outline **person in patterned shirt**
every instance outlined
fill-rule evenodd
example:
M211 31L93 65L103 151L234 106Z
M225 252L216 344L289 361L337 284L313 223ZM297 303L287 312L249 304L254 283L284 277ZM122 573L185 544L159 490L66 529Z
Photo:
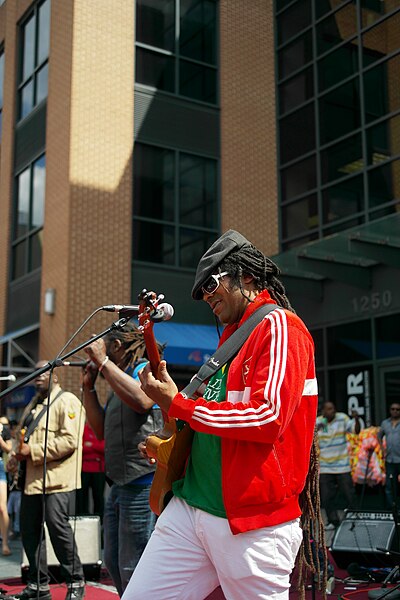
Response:
M350 460L346 433L359 433L361 429L361 422L357 413L353 411L353 419L344 413L336 411L336 406L331 402L325 402L322 407L322 413L317 419L317 426L320 456L320 485L321 503L327 514L327 529L336 528L341 522L336 508L335 501L338 493L342 493L346 501L347 508L355 508L355 492L351 474Z

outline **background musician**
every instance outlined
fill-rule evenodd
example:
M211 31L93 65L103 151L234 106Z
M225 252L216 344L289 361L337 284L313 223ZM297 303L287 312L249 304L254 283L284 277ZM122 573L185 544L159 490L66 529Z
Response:
M83 376L83 392L87 418L97 438L105 440L105 473L111 488L104 511L104 557L106 566L120 595L124 590L154 528L155 518L149 507L149 494L155 467L141 456L137 447L139 442L162 426L160 409L153 409L154 403L142 390L136 374L146 363L144 337L135 326L129 323L121 330L111 332L101 339L95 341L85 349L90 358ZM95 387L95 381L100 371L112 389L104 408L100 403Z

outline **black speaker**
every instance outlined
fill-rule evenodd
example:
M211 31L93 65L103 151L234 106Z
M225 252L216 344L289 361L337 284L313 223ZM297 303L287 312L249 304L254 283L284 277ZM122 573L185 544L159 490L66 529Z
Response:
M344 519L338 528L334 536L330 550L333 557L338 567L346 569L352 562L363 566L378 567L386 566L391 567L399 563L395 555L386 554L391 550L398 552L395 525L392 513L386 512L348 511Z

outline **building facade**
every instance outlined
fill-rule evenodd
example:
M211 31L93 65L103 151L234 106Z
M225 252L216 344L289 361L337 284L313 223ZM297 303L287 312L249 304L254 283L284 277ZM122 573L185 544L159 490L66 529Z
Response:
M166 357L183 382L213 349L217 339L213 320L206 307L189 299L197 259L222 230L238 229L278 263L291 300L314 334L322 399L332 399L342 411L357 407L370 423L379 421L400 391L400 350L396 334L400 319L400 294L398 290L399 204L398 180L399 174L398 132L400 101L400 8L395 0L252 0L251 6L242 0L40 0L5 0L0 6L0 282L0 337L2 374L29 372L35 360L66 354L65 345L89 316L91 320L67 347L72 349L111 324L113 316L96 309L107 304L135 304L143 287L163 294L176 311L172 322L154 326L156 336L168 343ZM79 377L76 370L63 369L62 382L78 389Z

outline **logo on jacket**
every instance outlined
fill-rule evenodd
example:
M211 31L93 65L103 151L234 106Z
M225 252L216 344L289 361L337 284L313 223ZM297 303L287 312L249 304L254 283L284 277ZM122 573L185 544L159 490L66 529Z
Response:
M68 415L68 416L71 420L75 418L76 416L76 412L70 412L69 410Z
M244 385L246 385L247 377L249 373L251 357L244 361L244 362L242 366L242 377Z

